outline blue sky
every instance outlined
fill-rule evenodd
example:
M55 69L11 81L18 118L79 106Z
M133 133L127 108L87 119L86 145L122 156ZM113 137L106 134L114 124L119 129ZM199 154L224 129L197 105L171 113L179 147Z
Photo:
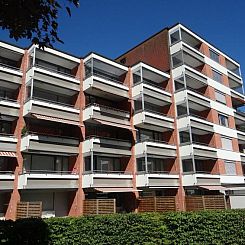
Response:
M245 16L244 12L245 6L245 0L239 0L234 1L226 0L208 0L204 1L190 0L88 0L80 0L80 9L73 9L71 19L64 13L60 14L59 24L60 24L59 30L61 38L66 44L55 44L55 48L60 49L78 56L82 56L91 51L97 52L110 58L115 58L140 42L167 26L180 22L187 26L209 41L236 60L241 63L243 78L245 74ZM0 31L0 39L4 41L9 41L16 44L14 40L9 39L6 31ZM26 46L30 44L30 41L21 40L17 44Z

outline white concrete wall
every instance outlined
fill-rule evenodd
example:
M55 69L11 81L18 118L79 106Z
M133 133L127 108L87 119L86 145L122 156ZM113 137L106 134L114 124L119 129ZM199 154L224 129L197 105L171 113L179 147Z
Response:
M231 208L234 209L244 209L245 207L245 196L230 196L230 200Z

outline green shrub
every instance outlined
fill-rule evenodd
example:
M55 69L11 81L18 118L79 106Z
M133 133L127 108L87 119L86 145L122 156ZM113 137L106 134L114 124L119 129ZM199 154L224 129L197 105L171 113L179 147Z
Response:
M73 218L29 219L17 220L16 222L10 221L0 221L0 244L21 244L31 244L36 245L43 244L66 245L72 244L87 245L103 245L107 244L120 245L131 244L136 245L185 244L245 244L245 210L232 210L228 211L178 212L159 214L155 213L137 214L122 214L99 216L93 216Z

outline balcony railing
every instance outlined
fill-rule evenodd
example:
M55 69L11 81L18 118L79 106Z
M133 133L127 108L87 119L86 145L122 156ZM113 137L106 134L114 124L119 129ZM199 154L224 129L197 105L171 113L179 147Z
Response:
M129 171L117 170L87 170L89 171L84 171L83 175L90 174L111 174L126 175L130 175L133 173Z
M154 170L143 171L145 170L141 171L137 171L137 173L138 175L143 174L158 174L171 175L175 175L179 173L176 171L168 171Z
M168 115L161 112L155 111L156 110L144 109L139 109L134 111L136 112L134 114L145 112L147 112L155 114L166 117L171 118L173 118L173 116Z
M13 175L14 173L14 171L7 171L1 170L0 173L0 175Z
M75 78L75 76L69 73L67 73L60 71L56 69L55 69L45 66L37 64L34 64L34 68L35 67L47 70L53 72L66 76L73 78ZM32 68L31 66L30 68Z
M85 109L91 106L100 107L105 109L115 111L113 112L118 112L125 113L129 114L129 111L126 111L122 110L112 107L99 104L95 103L91 103L87 105L82 109L86 110Z
M56 134L51 134L45 133L45 134L38 132L30 131L26 130L28 131L21 137L30 136L39 136L44 138L39 139L40 142L49 143L60 143L66 145L66 144L71 145L77 146L78 142L79 144L79 139L74 137L64 136ZM70 141L68 142L70 143L63 142L66 140ZM59 139L63 141L61 143L59 140ZM57 138L57 142L55 142L55 138L56 140ZM50 138L51 140L48 139ZM52 140L53 138L54 140Z
M210 143L201 142L195 141L189 142L191 141L187 142L180 143L181 146L193 144L198 145L204 146L212 148L216 148L216 146L214 144Z
M114 141L118 141L127 143L131 143L131 141L119 138L107 137L94 135L90 135L86 137L85 140L88 140L94 138L102 139Z
M84 79L86 79L92 76L96 76L110 81L118 83L123 84L123 82L119 80L119 78L114 77L113 74L110 73L103 70L93 68L93 71L90 71L86 73L86 78Z
M13 99L6 97L1 97L0 95L0 101L4 101L16 103L19 103L19 101L15 99Z
M36 96L34 96L27 98L28 99L24 102L28 102L28 101L33 99L34 100L42 101L50 104L55 104L63 106L63 107L74 108L74 105L70 104L68 104L61 102L47 99Z
M0 62L0 67L4 67L18 71L23 71L18 67L13 66L3 63Z
M25 170L24 169L23 174L49 174L64 175L77 175L78 173L79 172L70 171L66 171L50 170Z
M183 172L184 175L193 174L200 174L215 175L221 175L218 173L214 173L209 171L205 171L204 169L204 171L200 170L195 170L197 171L193 171Z
M136 142L137 143L142 143L146 142L147 144L147 142L152 143L150 142L165 144L175 146L175 145L170 143L166 141L154 139L141 139Z
M149 82L151 81L142 80L144 81L141 81L134 83L133 87L134 86L141 84L144 84L149 85L158 89L168 92L170 91L167 91L167 89L163 87L158 85L159 84L152 82L154 81Z

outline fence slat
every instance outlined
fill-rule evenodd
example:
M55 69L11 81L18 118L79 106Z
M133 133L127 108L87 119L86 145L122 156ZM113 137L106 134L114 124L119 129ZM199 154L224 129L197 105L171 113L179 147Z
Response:
M102 214L111 214L116 213L116 203L115 199L86 199L88 200L84 200L84 215Z
M177 206L176 199L174 196L160 196L158 197L142 197L138 199L139 203L139 204L138 208L139 212L158 212L175 211L177 210Z
M224 196L222 195L206 195L204 196L187 196L185 197L186 211L190 211L207 210L222 210L227 209L226 201Z
M16 219L24 218L37 217L41 217L42 213L42 202L18 202L17 205L16 215Z

